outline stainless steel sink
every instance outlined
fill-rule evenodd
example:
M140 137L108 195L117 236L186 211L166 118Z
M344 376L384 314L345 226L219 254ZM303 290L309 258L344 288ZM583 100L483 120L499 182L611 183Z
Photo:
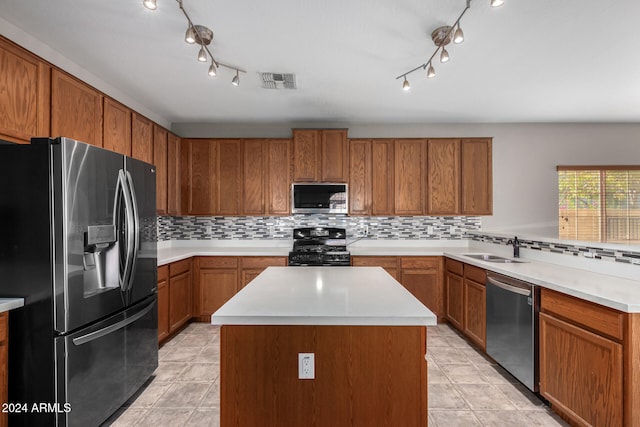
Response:
M517 260L496 255L490 254L462 254L464 256L484 261L488 262L497 263L523 263L524 261Z

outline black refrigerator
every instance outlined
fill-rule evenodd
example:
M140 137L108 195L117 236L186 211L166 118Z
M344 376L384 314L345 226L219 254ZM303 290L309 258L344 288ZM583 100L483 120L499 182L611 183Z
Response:
M16 410L8 416L11 426L97 426L117 410L151 376L158 363L157 324L157 254L156 243L155 166L106 150L67 138L35 138L27 145L12 144L0 145L0 296L25 298L25 306L10 312L9 329L9 401Z

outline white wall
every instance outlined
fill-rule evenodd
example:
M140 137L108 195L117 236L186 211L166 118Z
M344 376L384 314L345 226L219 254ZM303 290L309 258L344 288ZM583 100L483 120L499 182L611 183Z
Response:
M553 237L557 235L558 211L557 178L556 165L622 165L640 164L640 124L437 124L414 124L390 125L306 122L308 123L252 124L174 124L172 128L176 134L187 137L291 137L290 129L296 127L338 127L349 128L349 138L426 137L493 137L493 185L494 201L493 216L483 218L483 229L493 231L506 231Z

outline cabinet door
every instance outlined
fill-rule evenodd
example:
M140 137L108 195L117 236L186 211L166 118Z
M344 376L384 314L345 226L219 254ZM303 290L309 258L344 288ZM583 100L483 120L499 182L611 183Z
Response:
M540 393L554 406L566 414L578 425L623 426L623 356L622 345L546 314L539 313L539 355Z
M464 283L464 333L483 350L486 348L486 289L485 285L465 278Z
M213 171L215 170L217 163L216 140L206 139L183 139L181 146L181 202L182 206L181 213L187 215L214 215L218 189Z
M209 316L219 309L225 303L237 293L238 281L238 271L236 268L232 269L207 269L201 268L199 273L200 303L200 309L199 316Z
M241 211L242 175L242 140L217 140L218 150L217 166L216 171L218 200L216 214L225 215L239 215Z
M324 182L347 182L349 177L349 153L347 135L347 129L330 129L321 131L321 173L320 180Z
M63 136L97 146L102 147L102 119L103 115L102 108L102 95L96 90L76 79L56 69L52 69L51 86L51 135L56 136Z
M463 329L464 303L464 285L462 277L449 272L446 275L446 315L449 322L461 332Z
M388 273L396 280L400 280L400 275L398 272L398 258L393 256L354 256L350 258L353 266L364 266L381 267Z
M160 126L154 124L153 153L154 151L154 163L156 167L156 206L158 214L167 214L167 140L168 132Z
M180 214L180 146L181 142L180 138L170 132L168 135L167 148L167 214L169 215L176 216Z
M268 206L267 213L273 215L289 215L290 211L290 188L291 184L290 173L290 151L291 141L288 139L274 139L269 141L268 162L268 187L267 198Z
M321 157L320 146L320 132L317 130L293 129L293 182L316 182L320 180L320 161Z
M169 290L167 272L167 266L163 266L158 269L158 289L157 294L158 316L158 341L160 342L166 338L169 334L170 327L169 318ZM161 273L164 269L164 273Z
M403 257L400 259L401 267L401 278L400 282L420 301L440 318L444 314L443 305L443 298L442 271L441 265L442 261L442 257Z
M395 165L394 156L394 144L392 140L372 140L372 179L371 214L375 216L384 215L394 215L395 187L394 179L395 175L394 170Z
M169 278L169 314L170 332L172 332L184 325L191 317L191 304L192 296L191 291L192 287L191 282L191 272L188 271Z
M9 139L21 142L27 142L34 136L44 136L50 134L49 124L50 82L49 66L35 56L23 49L3 39L0 39L0 132L4 139Z
M394 146L394 152L395 164L394 168L395 182L395 215L421 215L423 211L424 177L423 172L425 168L424 161L426 150L426 142L423 140L396 140Z
M128 156L131 156L131 111L126 107L109 98L104 98L104 103L103 148Z
M132 157L148 163L153 164L153 123L144 117L134 112L132 115L132 123L131 136L132 140L131 153Z
M242 181L243 189L243 213L246 215L262 215L266 213L266 205L265 201L266 185L267 156L269 143L268 140L260 139L254 140L245 140L243 146L243 160L243 177Z
M371 140L350 140L349 145L349 213L352 215L371 215L371 177L372 173L371 162Z
M492 215L492 143L491 139L463 139L461 143L462 199L462 215Z
M460 213L460 140L453 139L428 140L427 167L426 206L427 214L434 215L456 215Z

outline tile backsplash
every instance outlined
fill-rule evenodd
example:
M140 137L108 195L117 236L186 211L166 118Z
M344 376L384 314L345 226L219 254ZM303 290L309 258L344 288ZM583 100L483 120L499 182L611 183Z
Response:
M481 226L481 217L462 216L446 217L363 217L332 215L297 215L285 217L214 217L186 216L178 217L162 216L158 217L158 240L202 240L217 239L240 240L291 239L293 228L302 227L330 226L346 228L349 238L387 239L392 240L404 239L439 240L461 240L467 238L466 231L479 230Z

